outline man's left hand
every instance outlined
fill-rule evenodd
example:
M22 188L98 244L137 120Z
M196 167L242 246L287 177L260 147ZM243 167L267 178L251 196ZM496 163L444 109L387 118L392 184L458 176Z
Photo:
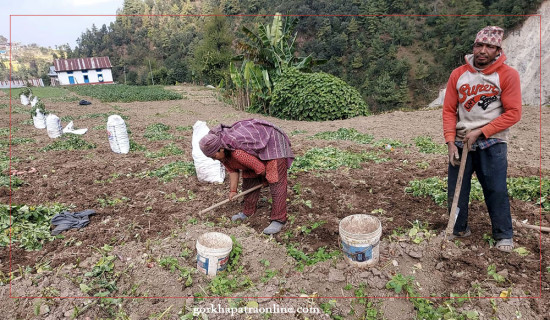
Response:
M467 133L463 140L463 142L469 146L472 146L478 138L479 136L483 134L481 130L482 129L476 129Z

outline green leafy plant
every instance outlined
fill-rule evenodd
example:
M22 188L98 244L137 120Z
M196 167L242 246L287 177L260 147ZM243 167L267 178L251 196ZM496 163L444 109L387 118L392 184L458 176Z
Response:
M170 130L170 126L160 123L156 123L146 127L144 137L151 141L166 140L172 140L173 136L168 132Z
M501 275L496 272L496 266L493 264L492 264L488 266L487 271L488 275L492 277L497 283L503 283L506 279Z
M98 297L106 297L117 291L116 280L117 282L117 277L113 274L115 256L99 251L103 255L93 267L91 271L85 273L84 276L88 281L83 281L79 284L81 292Z
M57 237L50 234L50 222L53 216L67 209L67 206L59 204L31 206L25 205L16 205L12 206L0 204L0 247L6 247L10 242L10 231L11 233L11 243L16 244L27 251L40 250L45 243L55 240ZM11 226L10 223L10 208L11 210Z
M184 153L183 150L178 147L173 143L170 143L162 148L160 151L156 152L147 152L145 153L145 157L149 158L153 158L166 157L174 155L181 155Z
M37 111L40 111L41 114L46 115L50 113L47 111L46 111L44 103L43 104L42 100L38 99L37 103L32 107L31 111L31 115L32 117L36 117L37 115Z
M88 96L99 99L102 102L123 102L146 101L175 100L181 99L183 98L181 94L171 91L166 90L161 86L133 86L118 84L114 85L84 86L70 86L68 89L75 92L79 95Z
M389 159L380 157L377 153L368 152L356 153L345 151L332 147L327 147L323 148L314 148L310 149L302 156L297 156L290 171L291 173L295 172L315 170L333 170L344 166L354 168L359 168L361 163L369 161L372 161L376 163L387 161Z
M142 172L136 175L141 178L148 177L155 177L159 178L162 182L169 182L178 177L188 177L195 174L195 168L193 162L176 161L165 165L160 168L155 170Z
M410 230L409 228L408 235L410 239L413 243L418 244L426 240L427 242L431 238L437 234L433 231L428 228L428 223L423 223L419 220L415 220L412 224L412 226Z
M177 258L173 257L165 257L158 260L159 265L164 268L171 270L169 271L174 271L179 269L179 266Z
M32 90L28 87L24 87L20 90L19 95L19 96L21 95L25 95L26 97L30 97L32 93Z
M233 244L232 250L230 253L229 257L229 261L227 267L228 272L232 271L237 270L243 250L242 246L234 236L231 236L231 237Z
M448 152L447 147L445 144L438 144L433 141L431 137L424 136L420 136L415 138L414 139L415 145L418 147L420 152L424 153L428 153L445 154Z
M337 257L341 255L341 250L335 250L329 251L324 247L319 248L318 250L310 254L307 254L297 248L297 244L292 244L287 245L287 254L289 255L297 261L297 268L299 271L303 271L305 266L308 266Z
M82 138L78 135L72 134L67 134L57 139L52 143L42 148L41 151L45 152L50 151L62 151L83 150L96 149L96 144L87 141Z
M110 197L96 199L98 200L97 201L100 205L103 209L104 208L108 206L116 206L124 203L129 201L130 199L124 196L119 198L118 197L114 197L108 198Z
M351 141L363 144L367 144L372 142L374 140L374 136L369 134L363 134L353 128L340 128L336 131L332 131L322 132L316 134L311 137L315 139L332 140L344 140Z
M531 252L524 247L519 247L512 250L518 254L518 255L523 256L528 256L530 253Z
M316 73L303 73L294 68L286 68L274 86L270 108L270 113L279 118L293 120L321 121L345 119L369 114L368 107L358 91L337 77L322 72Z
M411 276L405 276L399 273L394 276L386 285L387 290L388 289L392 289L395 293L400 293L404 291L409 295L414 295L414 288L413 284L414 278Z
M496 240L489 234L488 233L484 233L482 237L482 239L488 243L491 248L496 244Z
M312 231L318 228L324 224L326 224L326 221L316 221L314 222L310 224L312 225L305 225L298 227L299 231L306 235L310 234Z

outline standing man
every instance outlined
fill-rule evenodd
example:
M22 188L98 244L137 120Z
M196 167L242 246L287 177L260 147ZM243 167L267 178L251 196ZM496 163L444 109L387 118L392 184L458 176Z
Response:
M454 237L468 237L471 233L468 223L468 206L472 175L474 171L482 187L492 226L492 235L496 242L495 248L508 253L513 250L513 229L506 181L507 175L507 141L509 137L509 128L521 119L522 104L519 74L516 70L505 64L506 57L501 47L504 30L496 26L488 26L478 32L473 45L473 53L465 56L465 64L457 68L451 73L447 86L443 109L443 126L445 142L448 146L449 165L448 170L448 208L449 212L454 194L459 168L459 157L465 144L470 147L467 160L458 204L459 212L453 231Z

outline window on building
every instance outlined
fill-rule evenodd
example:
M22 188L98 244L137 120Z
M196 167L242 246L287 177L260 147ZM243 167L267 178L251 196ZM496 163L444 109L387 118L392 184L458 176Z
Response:
M96 72L101 72L103 70L101 69L96 69Z
M88 73L88 70L86 69L81 70L82 73Z
M67 74L73 74L73 71L67 71Z

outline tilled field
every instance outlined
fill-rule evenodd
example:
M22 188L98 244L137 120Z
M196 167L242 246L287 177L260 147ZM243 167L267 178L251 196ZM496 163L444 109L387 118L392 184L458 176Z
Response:
M464 319L548 319L550 279L548 255L548 234L516 227L515 246L526 251L505 254L489 246L490 225L484 202L472 200L470 212L471 237L453 242L443 241L439 235L447 223L446 210L428 197L416 197L405 191L410 181L446 176L446 155L422 153L413 141L417 136L429 137L442 144L441 110L393 113L329 122L308 122L286 121L237 111L217 100L213 91L192 85L167 88L182 93L185 99L159 102L105 103L86 97L93 104L80 107L77 102L46 102L46 107L60 117L71 117L78 128L89 128L81 138L97 147L87 150L44 151L45 147L53 143L44 130L34 129L28 110L14 99L10 113L9 96L0 96L1 127L7 132L11 122L11 148L12 168L20 171L21 186L12 190L5 186L0 188L0 200L3 204L38 206L59 203L69 206L71 211L96 210L87 227L63 232L63 237L48 243L39 251L26 251L16 246L0 248L0 268L3 276L0 294L5 299L1 309L6 319L192 319L193 309L214 306L272 308L269 314L238 314L236 318L265 319L409 319L426 314L417 313L423 308ZM227 198L228 186L198 182L195 176L182 170L172 178L158 174L160 168L171 168L171 164L192 162L191 149L192 125L199 119L211 125L260 116L277 124L290 135L295 155L302 156L313 148L333 147L355 154L367 151L386 161L363 160L358 168L344 167L334 170L293 171L289 176L288 210L290 219L281 233L272 238L260 233L269 223L269 190L263 190L257 214L243 224L230 223L230 216L240 210L239 202L228 204L203 215L199 211ZM541 152L540 136L546 137L548 128L540 130L540 118L549 117L548 108L525 107L522 121L513 128L509 145L509 176L514 178L548 176L550 157L545 147ZM379 264L363 271L350 266L339 253L339 221L349 214L374 214L382 223ZM210 279L196 271L195 239L207 231L219 231L235 237L242 250L228 272L221 277ZM110 149L105 128L107 114L125 115L132 142L141 148L126 155L115 154ZM550 220L535 203L512 199L512 212L516 219L550 226ZM351 141L312 139L313 134L349 127L374 136L373 142L364 144ZM156 140L144 134L153 123L168 126L169 138ZM277 313L277 308L311 307L315 312L308 314ZM210 312L207 319L228 319L228 314ZM163 154L168 147L182 149L182 154ZM393 151L386 150L384 141L394 143ZM407 294L430 299L405 299ZM9 156L10 150L5 142L3 150ZM450 296L469 297L449 301ZM10 271L14 275L10 284L7 280Z

